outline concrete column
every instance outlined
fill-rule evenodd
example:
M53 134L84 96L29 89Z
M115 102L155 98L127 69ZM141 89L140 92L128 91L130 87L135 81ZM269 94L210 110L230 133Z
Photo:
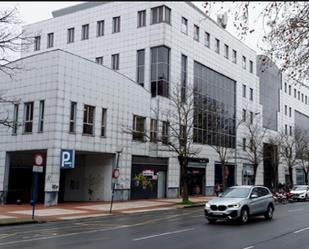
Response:
M0 153L0 204L2 204L6 203L6 200L8 188L8 183L10 159L10 154L4 151L3 151L1 152Z
M47 150L46 166L45 185L45 195L44 202L45 206L50 206L57 205L58 203L58 194L60 182L60 163L61 149L59 148L52 148Z

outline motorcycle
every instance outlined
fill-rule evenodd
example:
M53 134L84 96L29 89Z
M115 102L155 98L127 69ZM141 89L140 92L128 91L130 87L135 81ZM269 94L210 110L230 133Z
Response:
M273 194L273 198L275 202L275 203L280 204L278 203L282 204L286 204L288 202L288 198L287 193L284 193L276 192Z

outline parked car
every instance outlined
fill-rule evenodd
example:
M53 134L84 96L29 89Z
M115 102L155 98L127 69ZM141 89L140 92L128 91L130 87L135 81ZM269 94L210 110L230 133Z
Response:
M247 223L250 216L264 215L266 220L272 220L275 207L273 197L271 191L267 188L263 186L235 186L227 189L221 194L216 198L206 203L204 208L205 218L208 218L209 223L213 223L219 220L238 220L242 224Z
M307 185L295 185L290 192L290 196L289 200L292 201L305 201L309 199L309 186Z

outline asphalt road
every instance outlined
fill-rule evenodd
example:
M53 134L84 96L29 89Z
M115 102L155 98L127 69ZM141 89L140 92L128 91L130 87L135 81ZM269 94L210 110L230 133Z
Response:
M238 225L234 223L219 223L210 225L205 219L203 213L203 208L194 208L143 213L143 214L122 215L60 222L53 222L41 224L24 225L0 228L0 248L10 249L14 248L49 249L155 249L196 249L201 248L206 249L305 249L309 249L309 201L300 203L291 203L284 205L276 205L273 221L265 221L263 217L253 218L247 225Z

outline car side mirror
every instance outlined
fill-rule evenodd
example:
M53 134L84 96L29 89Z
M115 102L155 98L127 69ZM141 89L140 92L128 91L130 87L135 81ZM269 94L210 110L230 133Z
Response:
M256 194L251 194L250 198L252 199L257 198L258 198L258 195Z

